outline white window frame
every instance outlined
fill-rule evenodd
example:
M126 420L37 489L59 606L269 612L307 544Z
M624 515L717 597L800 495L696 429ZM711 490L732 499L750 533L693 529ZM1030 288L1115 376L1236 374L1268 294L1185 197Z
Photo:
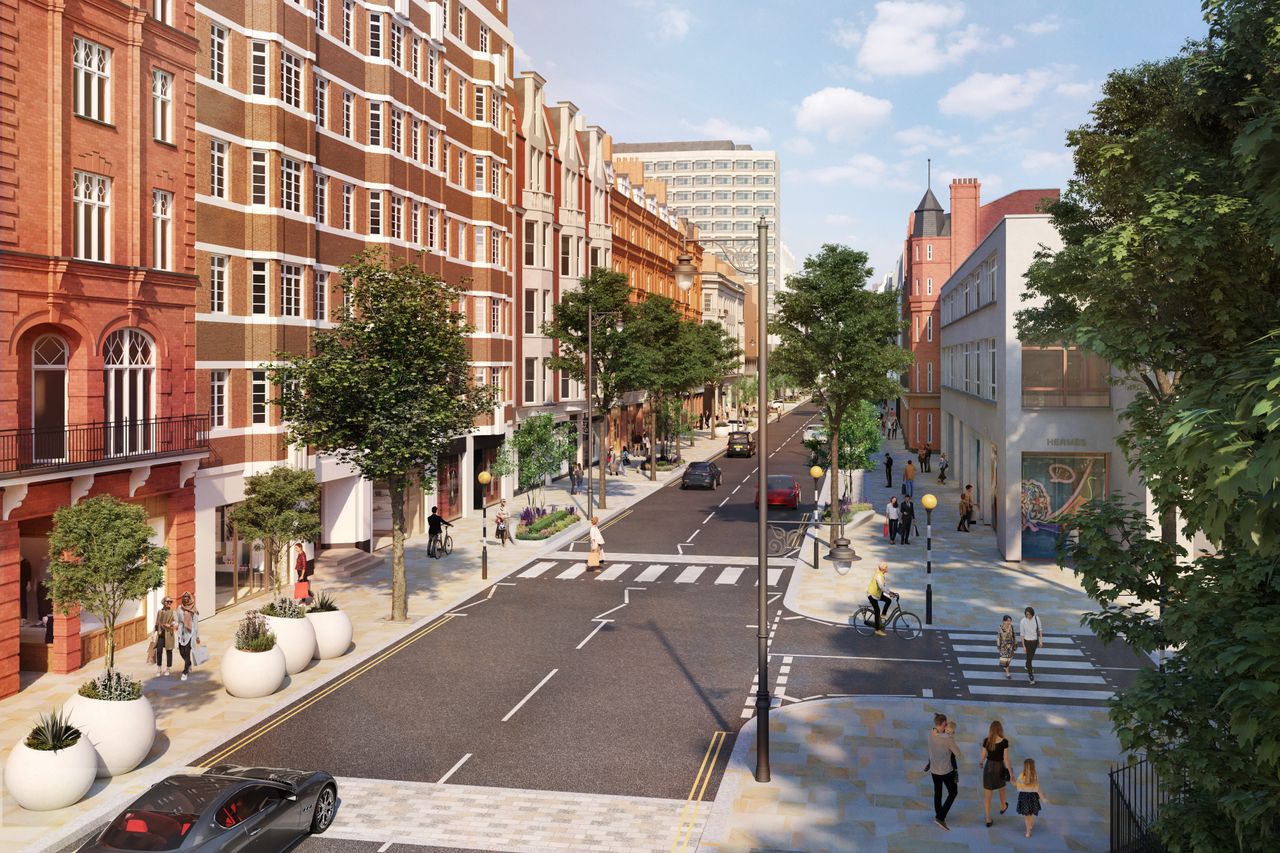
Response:
M77 259L104 262L111 262L111 198L112 178L77 170L73 174L73 254Z
M327 297L328 279L328 274L317 267L313 272L313 305L314 319L318 321L327 321L328 301Z
M403 125L403 113L395 107L390 107L389 136L390 148L396 153L402 153Z
M253 370L251 374L250 394L251 412L251 425L265 425L269 423L268 408L269 396L267 378L267 372L263 370Z
M315 13L317 30L321 32L325 32L327 23L327 4L328 0L316 0L316 4Z
M209 284L210 294L209 307L210 313L222 314L226 313L226 284L228 264L228 257L224 255L210 254L209 259Z
M215 83L226 84L227 30L219 25L210 24L210 61L209 72L211 80Z
M380 236L382 232L382 191L372 189L368 191L368 233L373 236Z
M257 96L269 96L269 84L267 68L268 60L268 44L264 41L251 41L250 94Z
M157 141L172 144L172 117L173 107L172 100L174 75L157 68L152 68L152 74L153 138Z
M317 172L314 176L313 202L314 216L317 224L327 224L328 176Z
M373 58L380 58L382 55L382 18L383 16L381 12L369 12L368 17L368 55Z
M113 52L110 48L79 36L73 38L73 111L78 116L109 124L112 117L111 103L112 97L111 72Z
M269 297L269 273L268 262L264 260L252 260L251 265L251 314L263 316L270 314Z
M383 102L374 100L369 102L368 123L368 144L372 147L382 147L382 118Z
M427 75L427 87L433 91L437 90L438 78L438 59L436 50L430 47L428 50Z
M222 199L226 199L227 169L227 142L217 139L210 139L210 158L209 191L210 196Z
M420 245L420 227L421 205L417 200L411 202L409 215L408 219L409 223L409 230L408 241L413 245Z
M427 230L426 234L427 240L427 247L432 250L436 249L438 232L437 223L438 215L437 210L433 207L428 207L427 214Z
M152 17L160 23L167 25L172 25L172 0L152 0L151 5L151 11Z
M315 118L317 126L321 128L327 128L328 84L328 80L318 76L315 79L315 102L314 106Z
M490 32L487 25L481 24L478 29L479 47L480 52L484 53L488 53L489 49L489 38Z
M341 130L344 137L349 139L352 138L353 130L354 94L345 90L343 93L342 126Z
M346 183L343 188L342 229L349 231L353 230L354 204L354 198L355 188L352 184Z
M210 374L210 428L225 428L228 422L227 399L226 389L227 383L227 370L212 370Z
M303 64L301 59L288 51L281 51L281 97L286 105L298 109L302 109L302 90Z
M392 21L390 29L390 60L392 65L398 68L403 67L403 28L398 22Z
M286 263L281 265L280 292L280 316L300 317L302 313L302 296L303 268L296 264Z
M354 4L353 0L343 0L342 19L341 40L344 45L350 47L352 44L354 9Z
M395 193L390 193L388 201L389 205L388 213L389 227L389 235L392 239L399 240L403 238L403 226L402 219L403 203L402 197Z
M173 269L173 207L174 193L153 188L152 195L152 268L167 271Z
M254 149L250 151L251 169L251 182L250 205L256 205L265 206L270 204L268 180L269 174L269 152L264 149Z
M303 187L302 183L303 169L303 164L299 161L286 157L281 157L281 207L289 212L298 213L303 212Z

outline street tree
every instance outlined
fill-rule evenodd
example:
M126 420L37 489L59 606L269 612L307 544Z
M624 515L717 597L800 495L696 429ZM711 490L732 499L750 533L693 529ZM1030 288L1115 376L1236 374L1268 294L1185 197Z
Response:
M851 490L852 473L857 470L871 470L873 466L872 455L879 450L881 442L878 411L875 405L869 401L864 400L847 414L839 435L839 468L845 475L842 493L846 498ZM831 442L815 438L803 442L813 455L813 463L824 468L830 467L830 456Z
M404 559L406 493L413 483L434 481L441 455L448 451L457 437L470 431L481 414L491 411L495 397L493 388L473 382L466 334L473 331L457 308L463 290L428 274L413 263L392 262L373 250L359 254L341 268L344 289L351 299L336 328L313 333L311 354L278 353L279 364L269 371L281 394L278 399L292 445L309 445L355 467L369 480L385 480L389 486L392 522L392 620L407 620L407 590Z
M71 614L77 606L98 617L104 627L105 667L113 670L116 645L115 629L120 612L126 602L139 599L163 584L169 550L150 542L155 533L142 506L123 502L106 494L59 508L54 514L49 543L48 590L55 605L63 614Z
M245 499L231 509L230 520L241 540L260 542L264 565L271 579L274 597L280 598L284 578L288 573L287 552L292 543L315 541L322 531L319 515L319 490L313 471L278 465L266 472L247 477L245 481Z
M513 432L511 441L505 443L491 472L497 476L516 475L518 491L525 492L528 505L533 506L535 496L539 506L544 504L544 486L548 478L558 474L564 464L572 460L576 449L573 427L568 424L556 424L551 414L536 414L522 421Z
M801 272L788 278L788 286L778 294L778 318L771 328L782 339L773 356L778 375L786 375L797 387L810 388L827 426L831 458L830 506L839 507L840 467L839 441L845 419L867 401L896 398L902 387L890 377L910 366L913 357L895 343L902 326L895 294L868 291L865 286L872 273L866 253L842 245L826 244L817 253L806 258ZM831 537L836 537L839 513L833 511Z
M608 412L620 402L623 392L634 389L629 385L627 329L635 311L627 275L596 266L589 275L581 279L579 288L563 293L551 320L544 324L542 333L557 340L557 350L548 360L549 369L566 372L573 379L585 385L588 347L588 308L593 316L594 327L591 338L593 388L587 389L589 428L594 429L594 418L597 411L605 415L597 448L602 463L600 467L598 507L606 508L605 460L610 443Z

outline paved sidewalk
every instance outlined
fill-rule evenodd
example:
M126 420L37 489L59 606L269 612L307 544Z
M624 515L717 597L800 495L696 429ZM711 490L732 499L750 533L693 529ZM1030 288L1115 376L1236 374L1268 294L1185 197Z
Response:
M117 660L118 668L144 680L144 692L156 710L158 733L153 752L140 768L125 776L97 781L87 798L67 809L44 813L24 811L6 792L0 802L0 850L57 851L90 827L110 817L126 802L159 779L177 772L221 743L365 661L417 627L433 619L544 552L555 551L587 531L582 523L542 543L517 542L503 546L493 541L493 518L489 518L489 579L480 579L481 517L477 514L455 522L451 532L455 545L452 555L437 560L427 557L425 535L406 542L406 570L409 593L409 622L390 622L390 549L377 552L382 562L376 567L347 578L326 578L321 570L313 581L313 588L333 595L355 624L355 649L340 659L313 662L306 670L289 678L280 692L257 700L231 698L222 687L218 668L223 651L231 645L235 627L246 610L265 604L263 596L201 619L201 636L212 652L212 660L183 682L176 677L156 677L153 668L143 663L144 645L122 649ZM26 735L38 714L58 708L101 666L96 662L72 674L24 674L22 692L0 702L0 748L6 749ZM598 513L604 519L646 497L681 471L660 472L656 483L633 473L606 480L609 509ZM686 442L681 453L689 460L708 458L723 448L725 440L700 431L691 449ZM548 486L545 503L563 505L570 501L567 478ZM524 507L524 496L508 501L515 512Z
M926 582L933 583L933 626L995 632L1003 615L1009 614L1017 624L1026 605L1034 606L1046 634L1091 633L1079 623L1082 614L1097 609L1074 573L1048 562L1005 562L998 551L991 526L981 522L972 524L970 533L958 532L959 497L963 484L949 479L945 487L937 483L937 460L932 474L917 474L914 498L919 533L908 545L890 544L884 536L885 508L891 495L899 495L900 476L908 455L899 439L885 442L885 449L894 456L894 488L885 488L881 453L875 454L874 470L854 473L856 500L871 502L877 514L867 523L846 532L861 559L846 576L838 576L828 562L818 571L801 567L785 599L786 606L798 613L843 624L866 599L865 591L879 561L890 564L890 586L901 595L902 606L924 618ZM939 499L933 514L932 575L926 575L926 514L919 501L929 492Z
M788 706L771 713L770 738L772 781L766 785L754 781L756 722L751 720L741 731L697 850L736 853L751 851L858 851L862 853L1008 853L1015 851L1098 851L1108 849L1107 770L1120 752L1103 709L941 702L930 699L859 697L815 701ZM984 827L981 780L977 767L981 741L992 718L1002 720L1016 774L1027 756L1035 759L1046 802L1031 839L1025 838L1023 818L1015 813L1016 791L1008 785L1009 811L1000 817L998 798L993 798L993 828ZM927 763L926 738L936 710L958 721L957 741L962 753L959 794L948 817L949 833L933 824L932 780L923 769Z

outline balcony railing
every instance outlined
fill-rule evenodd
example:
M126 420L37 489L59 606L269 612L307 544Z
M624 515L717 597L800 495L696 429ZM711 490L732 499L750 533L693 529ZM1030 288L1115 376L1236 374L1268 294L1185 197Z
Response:
M0 430L0 475L20 473L80 469L106 463L139 460L208 449L209 415L185 415L173 417L69 426L59 430Z

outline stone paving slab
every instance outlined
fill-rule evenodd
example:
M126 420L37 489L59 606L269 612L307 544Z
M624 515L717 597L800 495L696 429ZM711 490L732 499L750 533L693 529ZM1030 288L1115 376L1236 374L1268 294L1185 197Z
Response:
M754 780L756 721L749 722L740 733L714 805L696 849L710 853L746 853L750 851L854 851L876 853L935 851L950 853L1007 853L1036 850L1107 850L1108 841L1107 771L1120 752L1104 709L952 702L865 696L793 704L770 714L772 782L761 784ZM1025 838L1023 819L1015 814L1016 790L1008 786L1009 812L998 816L998 797L993 799L993 828L985 828L979 768L980 743L993 717L1002 720L1016 773L1025 757L1035 758L1045 799L1032 839ZM960 791L948 819L951 833L933 824L932 782L925 770L927 736L935 711L958 721L957 741L963 755L960 767Z

